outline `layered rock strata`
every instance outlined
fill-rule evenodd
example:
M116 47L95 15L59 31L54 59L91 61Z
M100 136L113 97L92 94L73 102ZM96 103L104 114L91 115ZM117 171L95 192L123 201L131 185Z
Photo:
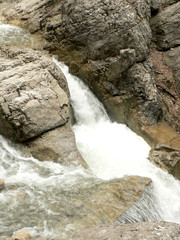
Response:
M0 134L1 134L16 142L26 142L34 156L42 160L53 160L62 162L67 161L78 162L84 162L76 147L74 135L69 125L70 114L69 93L65 77L57 66L55 65L50 57L41 52L25 48L11 47L2 46L0 49L0 70L1 74L0 79ZM49 131L53 130L53 134L60 126L62 130L57 130L56 135L58 132L58 140L52 136L50 137ZM40 135L42 139L42 146L39 140L34 139Z

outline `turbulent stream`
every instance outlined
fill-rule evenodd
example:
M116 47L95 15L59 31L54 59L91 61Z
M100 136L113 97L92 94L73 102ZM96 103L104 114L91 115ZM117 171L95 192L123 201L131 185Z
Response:
M61 68L67 78L71 96L71 102L75 113L76 123L72 128L75 134L78 148L84 158L87 162L90 170L85 170L80 167L65 166L51 162L41 162L28 155L23 147L12 143L0 135L0 178L4 179L6 184L6 189L0 193L0 235L12 235L16 230L24 228L29 230L33 236L61 236L65 236L67 232L73 230L73 223L68 219L72 216L73 191L84 189L97 182L122 177L126 175L136 175L150 177L153 181L153 187L145 192L141 200L130 209L121 217L116 221L125 222L131 222L145 220L165 220L180 223L180 182L165 172L151 164L147 159L149 148L145 141L130 130L124 125L111 122L102 105L82 82L68 73L68 68L54 58L54 62ZM22 30L8 25L0 25L0 44L13 43L20 40L30 46L32 42L29 35L22 40L22 36L18 35ZM13 35L18 36L18 40L14 38Z

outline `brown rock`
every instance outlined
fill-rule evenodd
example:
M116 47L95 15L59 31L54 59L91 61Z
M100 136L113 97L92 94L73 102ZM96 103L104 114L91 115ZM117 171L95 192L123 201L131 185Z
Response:
M165 123L162 123L156 126L151 126L144 128L144 135L147 141L151 144L152 148L150 152L149 158L151 162L152 162L159 167L167 171L175 177L179 179L180 179L180 135Z
M151 240L179 240L180 234L180 225L178 224L173 223L157 222L145 222L141 223L122 224L112 225L107 225L97 226L93 228L87 229L78 234L66 239L67 240L120 240L125 240L129 239L138 240L142 239Z
M0 179L0 191L4 189L4 180L2 179Z
M31 236L28 231L24 230L22 230L18 231L13 237L13 240L30 240L31 238Z

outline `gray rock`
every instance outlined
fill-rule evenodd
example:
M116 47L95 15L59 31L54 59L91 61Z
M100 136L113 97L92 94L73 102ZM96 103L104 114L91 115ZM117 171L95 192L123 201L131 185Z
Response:
M15 47L0 47L0 63L1 61L0 70L1 71L0 82L0 133L8 137L13 140L21 141L22 142L39 135L42 133L63 125L69 121L69 95L65 78L61 72L49 57L44 55L40 52L27 49L19 49Z
M180 97L180 47L176 47L178 48L174 48L168 51L167 53L168 59L169 57L169 62L166 64L169 64L169 67L170 65L173 71L174 78L176 82L176 87Z
M163 8L169 5L171 5L179 1L180 0L150 0L150 2L152 10L153 11L159 10L159 12L163 10Z
M164 122L161 123L155 126L148 126L144 128L144 133L146 140L151 144L152 148L149 155L149 160L157 166L163 169L171 174L178 179L180 179L180 137L179 133L178 133Z
M74 135L70 127L70 114L69 93L65 77L58 67L54 63L50 57L41 52L30 49L21 49L17 47L4 47L0 47L0 69L1 73L0 80L0 133L14 141L23 142L28 146L32 155L39 160L50 160L66 164L82 164L85 168L87 166L76 147Z
M75 137L68 123L64 125L53 130L47 132L34 139L27 142L26 143L26 144L30 150L31 154L36 158L42 161L49 161L54 160L52 161L58 162L65 165L73 164L76 165L80 164L84 167L87 168L87 166L86 162L85 162L77 149L75 142Z
M65 240L90 240L94 239L99 240L125 240L129 239L138 240L142 239L151 240L179 240L180 232L180 225L175 223L157 222L146 222L142 223L123 224L111 225L107 225L97 226L93 228L89 229L87 229L76 235Z
M151 19L151 27L153 34L153 39L157 44L159 49L161 49L166 50L176 46L180 45L180 26L179 22L180 16L180 2L177 3L172 5L164 9Z

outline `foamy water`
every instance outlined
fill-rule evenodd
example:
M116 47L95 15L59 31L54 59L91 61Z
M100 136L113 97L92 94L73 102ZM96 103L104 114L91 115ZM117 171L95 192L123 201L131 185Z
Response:
M162 220L180 223L180 181L167 173L151 164L147 159L150 148L146 142L124 125L111 122L106 113L102 105L89 90L88 87L77 78L68 73L68 68L54 59L65 75L69 85L72 103L74 109L77 122L73 127L76 138L77 145L82 155L87 162L91 170L99 177L106 180L125 176L126 175L137 175L151 178L153 181L153 193L157 200L158 205L156 206L156 210L161 214ZM92 106L90 113L85 110L90 106ZM82 112L82 103L84 109Z

